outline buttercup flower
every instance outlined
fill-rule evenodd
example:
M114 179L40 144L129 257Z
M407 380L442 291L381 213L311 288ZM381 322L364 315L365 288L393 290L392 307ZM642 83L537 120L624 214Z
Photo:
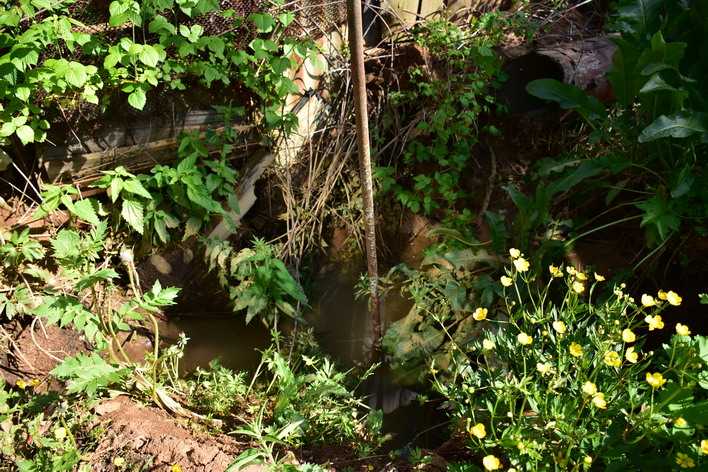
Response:
M566 270L569 275L574 275L578 272L577 271L574 267L570 266L568 266L567 265Z
M649 324L649 331L652 331L658 329L663 329L664 325L662 318L660 315L653 316L649 315L650 316L645 317L644 321Z
M501 467L501 463L499 459L493 455L488 455L483 458L483 465L486 471L490 471L499 470Z
M596 394L597 392L597 388L595 384L589 381L587 381L583 384L582 389L582 391L587 395L592 396Z
M521 251L515 248L510 248L509 251L509 253L512 258L512 259L516 259L520 257L521 255Z
M578 271L576 274L576 278L581 281L586 281L587 279L587 277L585 273Z
M28 384L25 380L21 379L19 379L16 381L16 385L19 389L23 390L27 388Z
M606 352L603 359L605 364L611 367L619 367L621 364L621 359L619 355L616 351L610 351Z
M646 381L653 389L657 389L663 386L666 382L662 374L657 372L652 374L648 372L646 374Z
M520 257L512 261L517 271L521 272L525 272L529 270L530 265L528 261L522 257Z
M558 277L562 277L563 275L562 271L557 267L553 265L550 265L549 267L549 271L552 276L558 278Z
M701 454L706 455L708 455L708 440L702 440L700 444L700 448Z
M678 335L683 336L689 336L691 333L690 329L687 326L680 323L677 323L675 328Z
M178 464L173 464L170 469L171 472L183 472L181 466Z
M552 324L553 328L557 333L562 334L566 333L567 328L565 323L562 321L554 321Z
M505 287L508 287L512 285L513 281L510 277L506 276L501 276L500 280L501 284Z
M603 275L596 273L594 273L594 277L597 282L600 282L605 281L605 277Z
M475 320L479 321L484 320L487 316L488 312L488 308L477 308L472 315Z
M517 335L517 340L520 344L524 345L528 345L532 344L533 340L532 337L527 334L523 332L522 332Z
M484 339L482 343L482 346L485 351L489 351L495 348L495 343L492 341L488 339Z
M643 294L641 297L641 302L644 307L651 307L656 305L656 302L653 296L647 294Z
M575 342L573 342L569 347L569 353L574 357L581 357L583 354L583 349L581 345Z
M552 365L549 363L537 363L536 369L543 375L546 375L551 373L552 369Z
M469 434L479 439L485 438L486 434L486 430L484 424L480 423L478 423L469 429Z
M682 417L680 417L675 420L674 421L674 425L678 428L685 428L688 426L688 422Z
M691 457L684 453L677 453L675 461L677 465L682 468L693 468L696 466L695 462Z
M113 460L113 465L120 468L121 466L122 468L125 464L125 459L122 457L115 457Z
M627 328L622 331L622 338L625 343L631 343L635 341L636 341L636 335L631 329Z
M657 295L660 300L667 300L668 296L667 292L663 291L664 290L659 290Z
M625 357L628 362L633 363L633 364L638 362L638 353L634 351L634 347L633 346L628 348L627 349L625 353Z
M601 409L606 409L607 403L604 397L604 393L600 392L599 392L594 395L593 394L592 403L596 408Z
M583 293L585 289L585 287L583 283L578 281L574 281L576 282L573 282L572 287L573 291L579 294Z
M681 297L676 293L670 290L667 294L667 300L671 305L675 306L679 306L682 302L682 297Z
M586 455L583 460L584 464L588 466L592 464L593 460L591 456L587 455Z

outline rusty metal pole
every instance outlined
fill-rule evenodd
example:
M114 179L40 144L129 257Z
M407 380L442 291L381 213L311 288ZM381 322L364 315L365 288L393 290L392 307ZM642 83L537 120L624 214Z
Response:
M370 312L372 324L372 358L374 358L380 347L381 331L380 303L378 293L378 277L376 235L376 225L373 195L373 183L371 167L366 86L364 62L364 45L361 0L347 0L349 48L351 57L351 67L356 120L360 175L363 191L363 199L366 247L367 267L370 286Z

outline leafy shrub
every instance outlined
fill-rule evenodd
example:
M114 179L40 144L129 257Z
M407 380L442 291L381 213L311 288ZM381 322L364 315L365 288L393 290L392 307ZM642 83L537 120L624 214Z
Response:
M276 256L273 246L255 237L252 248L245 248L234 254L229 242L216 240L206 240L206 256L210 269L217 272L221 284L228 292L235 312L246 310L246 323L250 322L257 314L266 325L274 325L281 314L294 318L299 318L299 306L308 304L301 287L288 271L284 263Z
M607 470L667 470L701 465L708 446L702 435L708 421L708 338L692 336L688 327L677 323L675 335L656 352L646 349L645 331L663 330L665 311L681 303L681 296L671 291L652 296L644 294L639 302L623 291L623 284L604 297L603 276L581 272L569 267L550 267L547 276L533 272L523 254L512 248L511 266L501 280L505 295L500 306L475 309L475 321L483 330L482 336L465 343L456 343L447 368L431 363L434 389L445 397L470 450L484 458L479 462L489 471L513 466L516 470L586 470L594 464Z
M201 412L222 416L228 415L243 398L247 390L247 385L245 381L245 372L236 373L222 366L218 360L212 360L209 364L209 369L197 368L193 379L189 381L187 392L190 406Z

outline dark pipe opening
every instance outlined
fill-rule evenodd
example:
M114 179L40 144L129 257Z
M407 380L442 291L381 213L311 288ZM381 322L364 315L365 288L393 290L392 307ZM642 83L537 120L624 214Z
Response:
M564 74L561 65L549 57L535 53L530 53L507 62L503 69L508 77L499 91L499 98L508 108L511 113L526 113L552 107L553 104L528 94L526 87L530 82L538 79L549 78L564 81Z

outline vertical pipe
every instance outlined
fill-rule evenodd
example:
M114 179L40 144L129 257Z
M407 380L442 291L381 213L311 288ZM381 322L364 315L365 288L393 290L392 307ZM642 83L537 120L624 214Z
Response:
M378 279L376 237L376 226L373 195L373 182L371 168L366 87L365 77L362 16L361 0L348 0L348 19L349 41L357 133L360 175L363 191L363 199L366 247L367 267L370 285L370 312L372 323L372 359L378 354L381 335L381 329L380 306L378 294Z

